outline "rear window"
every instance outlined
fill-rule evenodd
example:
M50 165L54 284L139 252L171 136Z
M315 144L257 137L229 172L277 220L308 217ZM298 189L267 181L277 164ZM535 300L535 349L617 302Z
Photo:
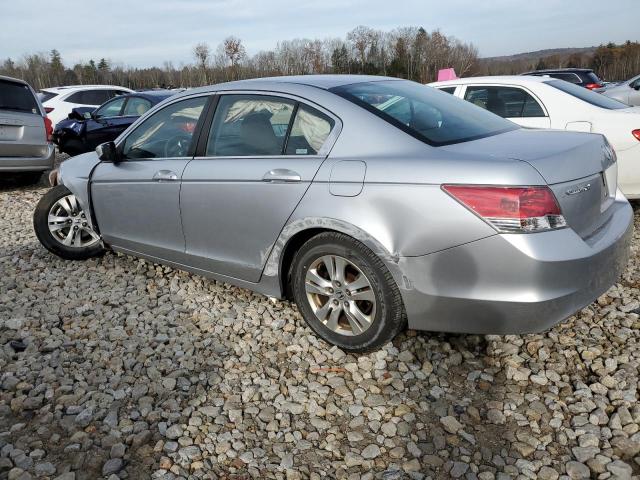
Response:
M37 95L41 103L43 103L57 96L58 94L53 92L45 91L40 91Z
M592 83L601 83L602 81L595 73L591 71L586 73L585 76L586 77L588 81L587 83L591 82Z
M40 112L37 101L35 97L28 86L21 83L18 83L5 80L0 80L0 110L4 110L31 113L40 115Z
M619 109L630 108L629 106L614 99L588 89L562 81L554 80L545 83L590 104L598 107L610 110L615 110Z
M362 107L416 138L434 146L439 146L479 139L519 128L513 123L444 92L414 82L399 80L387 80L381 81L351 84L329 89L334 93Z

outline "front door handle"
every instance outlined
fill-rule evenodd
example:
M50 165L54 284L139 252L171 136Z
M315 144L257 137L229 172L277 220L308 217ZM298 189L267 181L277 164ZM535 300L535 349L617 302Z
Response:
M275 169L269 171L263 176L262 180L266 182L287 182L285 183L294 182L301 182L301 176L297 172L287 169Z
M177 181L178 177L176 173L172 171L168 170L159 170L153 175L152 180L155 181L159 182L168 181Z

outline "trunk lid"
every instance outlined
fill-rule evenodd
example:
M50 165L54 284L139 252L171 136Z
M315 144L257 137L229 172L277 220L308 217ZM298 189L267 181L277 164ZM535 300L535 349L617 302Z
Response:
M491 156L514 159L528 163L535 169L554 192L567 223L577 234L586 239L607 222L610 214L609 207L613 204L617 187L617 166L606 152L604 137L600 135L561 131L520 129L503 134L441 148L466 153L483 151L491 152Z
M0 110L0 157L41 157L47 155L47 146L45 126L43 117L39 114L19 112L14 112L7 110Z

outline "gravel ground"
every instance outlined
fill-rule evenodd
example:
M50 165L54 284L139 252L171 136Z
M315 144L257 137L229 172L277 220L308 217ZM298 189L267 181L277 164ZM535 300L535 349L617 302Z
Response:
M545 334L520 336L468 336L406 332L380 351L366 355L349 355L318 340L303 322L294 304L273 301L244 290L130 257L112 254L86 262L65 262L48 253L36 242L31 223L32 210L46 188L3 182L0 189L0 479L179 478L334 478L357 479L445 478L490 479L640 478L640 406L639 402L640 328L640 210L636 210L636 228L632 259L623 279L592 305Z

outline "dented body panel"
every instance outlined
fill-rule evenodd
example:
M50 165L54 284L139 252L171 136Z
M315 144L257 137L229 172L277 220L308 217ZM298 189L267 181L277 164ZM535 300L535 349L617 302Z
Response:
M171 98L172 103L187 95L250 91L285 95L321 109L336 120L336 131L317 156L306 158L286 156L246 159L194 157L185 159L175 204L172 235L185 241L172 249L139 243L131 233L101 231L99 220L95 226L111 248L257 291L280 299L286 296L288 249L294 239L305 232L338 231L364 243L384 262L401 292L410 328L479 333L512 333L541 330L561 320L598 296L616 280L626 262L631 229L632 209L619 192L607 206L607 213L588 225L583 217L574 221L581 226L578 233L570 228L537 234L502 234L442 190L442 184L513 185L537 186L555 184L557 197L609 166L601 163L602 136L587 134L515 130L483 139L438 148L426 144L324 88L342 80L327 76L304 79L253 80L197 89ZM84 209L92 209L92 203L100 200L102 209L108 208L109 198L91 198L91 183L97 181L99 160L93 152L63 162L59 180L77 196ZM263 183L260 175L275 168L296 170L301 177L296 183ZM148 187L144 194L160 202L167 200L160 188ZM118 142L167 102L152 109L119 137ZM579 215L578 199L558 198ZM124 176L129 166L120 167Z

